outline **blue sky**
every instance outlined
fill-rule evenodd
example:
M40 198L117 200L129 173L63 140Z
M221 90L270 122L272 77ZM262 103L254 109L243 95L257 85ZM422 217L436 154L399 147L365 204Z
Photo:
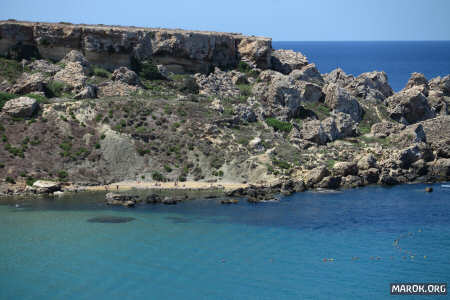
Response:
M201 0L174 1L168 0L149 1L139 0L116 1L108 0L73 0L69 1L53 0L0 0L0 19L14 18L20 20L43 21L68 21L73 23L131 25L150 27L157 27L239 32L246 34L272 37L276 41L286 40L305 41L360 40L450 40L450 0L308 0L260 0L256 1L234 0L211 1Z

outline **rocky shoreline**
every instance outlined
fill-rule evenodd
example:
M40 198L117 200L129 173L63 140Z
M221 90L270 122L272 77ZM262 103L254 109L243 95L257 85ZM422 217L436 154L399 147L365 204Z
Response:
M286 194L316 189L345 189L375 184L390 185L417 182L450 181L450 75L429 80L423 74L413 73L404 90L394 93L384 72L378 71L367 72L356 77L338 69L326 74L320 74L315 65L299 52L272 49L270 39L230 34L137 28L0 21L0 149L0 195L47 194L81 190L83 186L103 186L122 181L185 184L192 182L215 185L226 184L244 185L226 192L230 198L247 198L252 202L272 200L275 194ZM132 198L121 201L116 196L109 202L119 204L137 202ZM166 202L179 203L175 198Z

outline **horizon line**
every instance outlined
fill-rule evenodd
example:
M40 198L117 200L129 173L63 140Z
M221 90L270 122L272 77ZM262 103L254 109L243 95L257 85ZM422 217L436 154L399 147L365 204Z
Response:
M450 40L273 40L272 38L272 42L450 42Z

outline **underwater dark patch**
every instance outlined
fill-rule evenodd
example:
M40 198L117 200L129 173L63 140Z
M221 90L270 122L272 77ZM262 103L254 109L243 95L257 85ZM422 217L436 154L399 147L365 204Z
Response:
M135 220L135 218L129 217L124 217L106 216L99 216L87 220L87 222L98 223L126 223Z
M167 217L165 218L173 222L174 223L189 223L192 221L188 218L180 217Z

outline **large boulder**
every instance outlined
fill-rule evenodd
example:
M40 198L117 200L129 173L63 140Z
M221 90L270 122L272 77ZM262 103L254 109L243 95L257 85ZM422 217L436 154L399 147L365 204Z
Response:
M46 60L35 60L28 64L28 67L33 71L46 74L51 75L51 76L55 74L59 71L61 70L61 66L56 64L54 64Z
M428 102L426 97L421 91L420 87L414 87L407 90L403 90L396 94L390 97L386 100L388 107L388 111L391 118L395 120L404 124L412 124L417 122L435 117L435 113L431 109Z
M323 78L324 79L326 83L332 83L336 84L340 87L345 87L349 85L356 78L352 75L347 75L342 69L338 68L331 72L324 75Z
M252 90L253 95L259 100L268 104L264 106L266 115L270 115L283 116L287 118L293 118L298 117L302 109L301 102L318 102L322 97L321 87L315 84L309 82L296 80L290 76L281 74L281 73L270 70L266 70L261 73L258 78L258 82L254 86Z
M413 72L404 89L405 90L407 90L414 87L419 87L422 92L425 96L428 96L429 87L428 85L428 81L424 75L425 74Z
M429 81L429 85L431 90L440 91L442 92L444 96L450 96L450 75L448 75L442 78L440 76L432 79L432 80Z
M64 69L60 70L55 74L53 79L60 82L64 83L68 89L76 89L80 90L86 83L88 78L87 76L91 72L89 63L83 55L82 53L76 50L72 50L67 54L61 62L65 65Z
M366 99L372 101L382 101L393 94L393 91L388 82L388 78L385 72L372 71L374 72L370 72L364 73L355 78L355 80L350 83L349 88L354 96Z
M363 110L360 105L356 98L349 93L346 89L340 87L336 84L331 83L327 85L324 89L326 95L325 100L325 104L336 112L340 112L348 114L357 122L361 120L363 114Z
M54 79L56 81L64 83L67 88L72 89L80 89L86 84L88 77L87 78L88 70L79 63L75 62L69 62L63 69L55 74Z
M306 57L302 53L289 50L279 49L281 50L276 50L272 51L272 55L271 59L272 69L281 73L286 74L290 74L293 70L297 70L301 69L305 66L308 65L308 61Z
M92 99L97 97L97 87L93 85L87 84L84 88L80 89L82 90L73 97L76 99Z
M197 73L199 74L195 74L195 80L199 88L201 94L211 95L223 97L238 97L241 92L239 88L234 84L233 80L239 72L233 71L229 72L225 72L216 67L214 72L213 72L208 75Z
M60 190L61 188L61 184L57 182L50 181L44 180L39 180L35 182L34 182L32 186L32 189L37 193L52 193Z
M311 82L316 84L323 85L324 81L321 74L320 73L316 67L315 64L308 64L302 68L293 70L289 75L296 80L305 81Z
M383 138L387 137L392 134L398 133L406 127L404 124L402 124L394 122L379 122L381 123L376 123L372 125L371 130L371 134L374 136L379 138Z
M32 117L39 108L39 105L35 99L28 97L24 96L7 101L4 105L2 111L14 117L21 117L25 118Z
M358 171L357 164L352 162L336 162L333 167L333 170L334 174L345 177L345 176L352 175L357 175Z
M121 82L130 85L137 86L135 85L140 85L140 81L139 78L135 72L131 70L126 67L120 67L114 71L111 78L112 80Z
M131 207L135 206L136 203L139 197L138 196L130 195L126 195L114 193L110 192L105 195L105 201L107 205L118 206Z
M367 154L360 158L357 163L357 166L359 170L368 170L368 169L376 167L377 161L374 155L372 154Z
M356 136L357 132L357 125L351 118L348 114L341 113L337 113L323 120L314 120L303 122L302 127L299 132L299 136L297 138L306 140L322 145L335 140L343 138L348 137Z
M427 143L427 138L422 124L414 124L408 126L403 130L390 136L390 141L398 148L403 148L411 145L417 143Z
M237 104L232 106L235 114L241 120L247 122L255 122L257 121L257 117L255 112L250 106L243 104Z
M320 166L307 172L304 177L304 183L309 187L320 182L324 178L330 174L326 167L322 166Z
M431 154L431 149L428 145L424 144L416 144L400 150L393 153L392 157L399 162L399 166L404 169L408 169L411 165L413 163L417 161L422 159L425 161L430 161L433 157L432 152Z
M88 61L80 51L76 50L71 50L70 52L66 54L66 55L62 61L64 63L78 63L84 67L89 67L90 65Z
M23 73L21 76L13 86L10 91L12 93L21 95L36 92L44 92L46 88L46 84L48 83L48 80L43 73L32 73L34 74L27 73Z
M430 172L433 177L438 180L449 180L450 178L450 158L443 158L439 159L434 162L430 163Z

